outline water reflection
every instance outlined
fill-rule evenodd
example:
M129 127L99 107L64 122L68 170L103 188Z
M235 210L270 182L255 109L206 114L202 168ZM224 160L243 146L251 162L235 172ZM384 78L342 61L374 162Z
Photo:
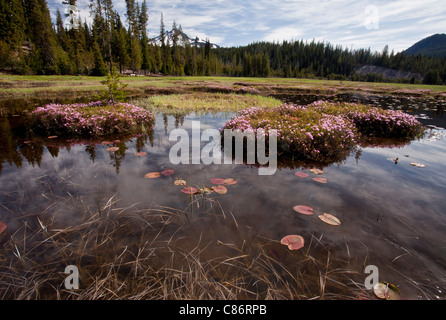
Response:
M33 139L26 134L19 117L0 118L0 165L3 171L0 177L0 221L6 221L12 233L21 226L23 217L33 214L53 215L68 225L75 225L79 213L73 209L71 200L82 199L82 206L97 206L110 198L119 199L122 208L150 208L156 205L192 212L190 197L181 193L173 183L176 178L182 178L192 186L209 186L211 178L236 178L240 183L229 187L226 195L211 194L192 209L194 214L201 214L217 203L228 216L233 215L239 224L270 239L280 239L287 234L302 234L308 241L315 239L336 257L348 261L348 268L362 272L365 264L373 264L379 267L381 279L399 285L406 298L439 296L445 298L438 290L445 292L446 249L446 221L444 199L446 192L446 172L444 168L444 156L446 152L446 133L443 113L434 108L427 111L421 106L407 109L429 128L424 138L413 142L393 140L370 140L340 162L324 165L324 176L328 181L327 185L315 183L311 178L301 179L295 176L296 170L305 170L314 165L291 159L283 160L275 176L259 176L257 169L242 165L171 165L168 156L170 147L169 134L175 127L191 131L192 121L200 121L203 129L219 129L233 114L177 114L157 113L155 129L151 134L127 137L114 137L112 141L91 141L47 139ZM298 215L291 209L296 205L310 205L319 214L327 212L337 216L343 223L339 229L324 224L317 218ZM174 168L175 175L152 180L144 179L145 173ZM205 233L214 228L204 214L194 228L195 234ZM423 163L427 166L421 169L410 166L411 161ZM229 235L220 234L218 240L230 243ZM108 147L119 147L119 152L107 152ZM137 157L134 153L147 152L147 157ZM388 160L393 158L399 158L398 163Z

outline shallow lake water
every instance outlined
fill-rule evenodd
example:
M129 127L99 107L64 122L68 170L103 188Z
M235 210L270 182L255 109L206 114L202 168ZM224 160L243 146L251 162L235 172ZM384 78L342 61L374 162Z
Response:
M359 153L352 154L345 161L325 167L323 177L329 180L327 184L316 183L308 167L294 168L283 166L273 176L260 176L256 167L235 164L209 165L171 165L168 152L175 143L168 140L172 129L181 128L191 131L192 121L200 121L201 129L220 129L234 114L228 113L173 115L158 113L153 134L139 137L117 137L106 144L54 139L29 139L23 131L23 117L10 115L0 119L0 221L6 221L10 229L18 228L22 222L15 213L34 214L47 210L53 198L81 196L86 205L112 198L119 199L119 206L144 208L163 206L192 212L190 196L180 193L181 188L173 184L175 178L183 178L190 185L211 186L210 178L235 178L239 183L228 187L227 195L210 194L209 198L219 205L225 213L233 215L237 223L266 238L279 240L288 234L299 234L308 240L317 239L338 258L347 261L352 269L359 270L370 264L379 267L380 279L399 286L404 299L445 299L446 281L446 118L443 113L445 102L418 101L414 98L367 97L370 104L401 109L417 117L429 129L423 138L409 143L394 141L379 141L376 146L362 147ZM333 214L341 220L341 226L335 227L324 224L316 216L325 212ZM150 172L159 172L166 169L175 169L174 175L157 179L145 179L144 175ZM313 207L317 215L307 217L292 210L295 205L305 205ZM60 206L55 213L69 221L75 221L70 205ZM315 96L282 97L286 101L308 103L319 98ZM204 220L199 225L200 231L212 230L213 226ZM300 178L294 175L299 171L309 173L309 178ZM119 152L111 153L106 150L113 145L121 148ZM147 157L136 157L136 152L147 152ZM413 167L410 163L423 163L425 168ZM217 240L228 241L223 234ZM341 97L332 97L327 100L339 100ZM354 96L342 98L355 101Z

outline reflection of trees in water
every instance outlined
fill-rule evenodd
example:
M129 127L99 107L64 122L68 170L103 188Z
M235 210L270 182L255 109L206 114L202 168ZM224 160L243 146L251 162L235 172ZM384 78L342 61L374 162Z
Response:
M277 169L298 169L323 168L334 164L341 165L351 156L355 157L356 162L359 162L362 155L362 148L402 148L410 144L414 140L406 139L372 138L368 138L362 140L356 147L338 152L333 154L329 157L325 157L319 161L314 161L300 158L290 153L283 153L277 156ZM267 167L271 164L261 165L256 161L256 164L248 164L246 159L250 159L245 147L244 158L244 164L249 166L258 168L261 167ZM236 160L234 156L232 160Z
M26 137L15 134L10 122L7 118L3 117L0 120L0 174L2 173L3 163L6 162L19 168L22 167L24 158L31 166L40 166L46 148L53 158L58 158L61 148L69 152L74 145L85 145L85 151L89 156L90 160L94 162L97 155L97 148L101 147L104 148L104 141L114 139L105 145L121 148L116 152L109 153L111 163L115 168L118 174L122 163L125 158L127 149L126 143L134 141L136 152L141 152L148 143L153 147L154 141L154 130L148 130L144 133L136 135L131 135L107 137L100 139L74 139L70 140L60 139L34 138L28 141Z

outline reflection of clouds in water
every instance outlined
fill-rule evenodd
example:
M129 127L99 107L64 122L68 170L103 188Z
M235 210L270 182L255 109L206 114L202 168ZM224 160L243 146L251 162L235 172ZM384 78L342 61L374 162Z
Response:
M424 269L440 270L445 266L444 256L446 223L444 200L446 189L444 165L446 150L446 140L427 141L427 137L402 148L364 148L358 163L352 155L341 165L335 165L325 168L323 177L328 179L328 184L320 184L311 180L313 174L304 179L294 176L295 172L300 170L281 169L273 176L258 176L258 168L241 165L183 165L173 166L168 159L169 150L175 142L169 142L169 134L175 127L176 119L168 116L167 133L162 118L158 117L155 129L153 147L147 143L142 150L149 154L145 157L135 157L136 141L127 142L127 150L118 175L105 145L96 147L96 159L93 164L84 146L73 146L70 151L62 148L57 157L52 157L48 152L44 152L40 167L33 167L25 162L20 169L5 164L0 181L1 193L21 192L23 196L20 204L15 204L25 213L41 213L52 204L51 192L55 197L54 201L59 202L53 211L68 224L73 222L69 219L75 212L71 202L65 202L65 197L80 196L86 206L94 207L99 200L102 205L114 195L119 201L117 207L149 208L159 204L182 210L188 208L190 198L180 192L181 188L172 184L176 177L184 179L192 186L211 186L210 178L236 178L240 183L228 187L228 195L211 194L210 198L218 201L227 215L233 214L238 222L273 239L279 239L288 234L323 235L323 244L337 249L334 253L347 256L346 245L350 246L348 255L363 260L369 254L384 264L391 264L397 256L410 252L394 263L412 263L423 268L413 273L414 277L422 277ZM210 116L200 120L202 130L220 128L228 118ZM343 224L338 228L325 225L316 217L324 212L335 214ZM169 168L176 170L174 176L148 180L143 177L147 172L159 171ZM309 205L315 209L316 216L301 216L292 210L294 205ZM182 127L190 132L195 116L186 116ZM12 219L10 214L0 207L0 220L5 218ZM409 165L412 161L426 164L426 168L416 168ZM387 159L400 157L397 165ZM445 135L445 130L435 131L438 135ZM204 225L205 230L213 227Z

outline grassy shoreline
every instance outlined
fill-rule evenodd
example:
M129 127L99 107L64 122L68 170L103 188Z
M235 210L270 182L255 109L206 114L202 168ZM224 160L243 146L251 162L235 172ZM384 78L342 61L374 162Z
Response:
M221 92L226 93L231 90L237 90L248 88L255 90L262 95L277 93L301 93L330 94L352 93L373 94L422 97L446 100L446 86L416 85L393 83L373 83L327 80L284 78L246 78L224 77L160 77L148 76L146 77L126 77L121 80L129 86L125 90L128 96L138 96L150 94L172 94L193 93L198 91L211 92ZM102 88L101 81L105 78L99 77L71 76L28 76L0 75L0 100L36 97L46 98L51 97L71 97L75 95L83 95L87 98L97 95Z

